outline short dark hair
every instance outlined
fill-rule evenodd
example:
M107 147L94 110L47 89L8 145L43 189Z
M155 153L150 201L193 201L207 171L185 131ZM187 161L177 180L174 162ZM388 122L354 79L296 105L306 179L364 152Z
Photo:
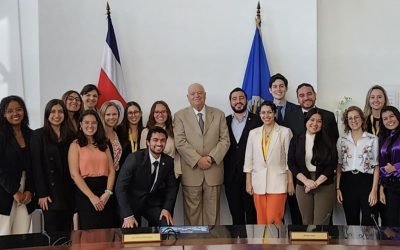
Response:
M84 95L91 91L95 90L99 96L100 94L99 89L93 84L88 84L86 85L85 85L82 89L80 93L80 95Z
M156 133L161 133L165 135L167 140L168 138L168 134L165 129L161 128L163 127L156 126L152 126L154 127L149 128L148 133L146 139L146 141L150 141L153 134Z
M282 74L278 73L272 76L271 77L269 83L269 88L271 88L273 83L277 80L282 80L284 82L286 89L288 86L288 81Z
M231 100L231 97L234 92L243 92L247 100L247 97L248 99L246 92L241 88L237 87L235 88L230 92L229 96L229 100Z
M296 91L296 95L298 95L298 92L300 88L305 87L310 87L315 95L315 93L316 93L312 85L308 83L303 83L299 85L298 84Z
M273 112L274 113L276 113L277 108L275 104L271 101L265 101L263 102L262 102L259 108L260 112L263 105L264 106L269 106Z

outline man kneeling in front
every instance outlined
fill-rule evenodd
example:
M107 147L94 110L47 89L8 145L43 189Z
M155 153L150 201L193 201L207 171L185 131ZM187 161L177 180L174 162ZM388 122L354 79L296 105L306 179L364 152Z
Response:
M173 158L163 153L168 137L167 133L162 127L154 127L149 129L146 140L147 149L135 152L129 155L121 168L116 185L115 191L123 221L122 228L129 228L138 227L142 216L147 220L150 226L160 226L173 225L173 219L171 214L173 211L178 190L178 183L175 177Z

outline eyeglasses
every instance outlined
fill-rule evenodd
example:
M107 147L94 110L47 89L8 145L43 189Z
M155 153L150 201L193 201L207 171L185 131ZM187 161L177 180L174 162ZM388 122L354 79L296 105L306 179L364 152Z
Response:
M347 120L351 122L354 121L358 121L362 118L359 116L355 116L353 117L348 117L348 119Z
M163 111L154 111L154 114L157 115L161 114L165 114L168 112L165 110L161 110Z
M81 102L81 99L78 97L68 96L67 100L71 102L76 101L77 102Z

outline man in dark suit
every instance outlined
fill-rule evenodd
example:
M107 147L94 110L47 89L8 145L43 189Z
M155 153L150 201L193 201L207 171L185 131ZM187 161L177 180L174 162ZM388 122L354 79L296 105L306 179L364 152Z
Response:
M259 116L247 111L247 97L245 92L240 88L235 88L230 93L229 98L233 114L226 117L227 124L231 143L227 153L224 158L224 179L225 191L232 218L233 224L234 225L257 224L256 213L252 196L247 193L245 189L246 174L243 173L244 160L248 136L250 131L254 128L261 126L262 122Z
M287 125L292 131L295 136L301 134L305 131L305 127L304 120L305 116L309 110L315 107L316 97L316 93L312 85L308 83L303 83L298 86L296 91L297 95L298 102L302 109L290 113L287 117ZM337 124L335 116L331 111L318 108L322 112L323 120L323 128L336 146L337 141L339 136Z
M296 114L301 112L301 107L291 102L287 101L286 95L288 88L288 81L282 74L278 73L270 77L269 87L269 91L273 97L273 102L277 107L276 118L277 124L290 128L293 134L296 134L293 130L294 125L290 119L291 115ZM288 190L288 197L287 201L289 206L292 224L298 225L302 225L302 220L300 212L294 190L295 177L290 174L293 180L293 184Z
M269 91L273 97L273 103L277 106L276 119L279 125L288 127L287 124L288 122L286 114L301 110L300 106L286 100L286 95L288 88L288 81L282 74L278 73L270 77L269 87Z
M166 131L160 127L154 127L149 129L146 141L148 148L129 155L121 168L119 176L116 185L115 191L118 202L123 223L122 227L127 228L138 227L141 216L148 220L149 226L168 225L173 225L172 213L175 204L178 188L178 183L174 174L174 167L173 158L163 153L168 136Z

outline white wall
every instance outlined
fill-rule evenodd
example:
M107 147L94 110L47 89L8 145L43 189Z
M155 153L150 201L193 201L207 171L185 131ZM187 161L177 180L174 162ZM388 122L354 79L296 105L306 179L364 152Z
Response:
M188 1L180 0L161 1L123 0L110 0L111 12L126 80L129 99L137 101L142 105L146 119L151 105L156 99L164 99L174 112L188 104L186 98L187 86L194 81L203 83L207 92L207 103L229 112L227 97L230 90L237 86L241 86L255 28L254 20L257 1L225 0ZM50 98L59 96L66 90L71 88L80 90L84 84L97 82L105 36L105 1L93 0L72 0L68 1L56 0L40 0L39 6L41 104L42 108ZM262 29L271 72L283 72L291 81L293 90L296 82L305 81L316 82L316 50L316 1L278 0L273 1L261 1L263 25Z
M373 85L377 84L394 86L398 96L400 82L399 77L400 53L400 31L398 27L400 23L400 16L397 12L400 8L400 0L337 0L333 1L325 0L318 0L318 102L327 107L333 109L337 106L337 102L344 96L351 96L353 99L352 103L363 108L367 90Z

